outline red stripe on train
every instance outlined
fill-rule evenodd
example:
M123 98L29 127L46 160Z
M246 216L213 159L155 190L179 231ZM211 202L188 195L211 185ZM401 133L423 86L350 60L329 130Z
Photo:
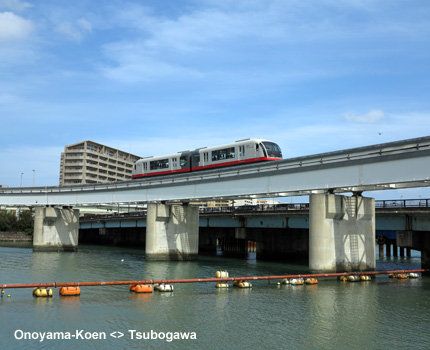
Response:
M196 171L223 167L243 164L256 162L267 161L271 161L282 160L282 158L278 158L258 157L260 158L255 158L237 161L206 165L193 168L192 171ZM143 177L153 176L160 175L164 175L184 172L188 172L191 170L188 168L186 169L172 170L155 172L140 174L132 175L132 179Z
M132 175L133 180L135 178L136 178L152 176L159 175L164 175L178 173L186 172L190 172L190 169L188 168L184 169L172 170L156 172L139 174Z

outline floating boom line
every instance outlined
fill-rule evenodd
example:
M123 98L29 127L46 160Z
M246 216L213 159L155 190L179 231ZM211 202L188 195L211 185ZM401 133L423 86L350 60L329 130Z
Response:
M392 274L407 273L430 272L430 269L414 269L412 270L373 271L363 272L322 273L318 274L292 274L286 275L242 277L210 278L184 279L169 279L147 280L117 281L76 282L63 282L41 283L26 283L0 284L0 289L25 288L55 288L60 287L105 286L121 285L144 284L162 284L185 283L225 282L232 281L273 280L277 280L297 278L336 277L355 275L361 276L362 275L375 275Z

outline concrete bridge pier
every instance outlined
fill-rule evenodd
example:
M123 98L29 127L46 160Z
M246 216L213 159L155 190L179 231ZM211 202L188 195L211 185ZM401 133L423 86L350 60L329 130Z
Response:
M403 248L407 248L408 257L410 254L410 249L412 249L421 251L421 268L426 269L430 269L430 232L426 231L397 231L397 238L396 236L397 245ZM425 273L429 275L430 273Z
M364 271L375 270L376 266L375 249L375 204L373 198L367 198L356 195L350 197L331 194L312 194L310 198L309 227L309 267L311 271L316 273L354 271Z
M79 232L79 210L75 209L67 208L41 207L35 207L35 217L33 243L33 251L77 251Z
M197 259L199 242L199 208L185 205L148 204L147 215L146 242L146 260L193 260Z

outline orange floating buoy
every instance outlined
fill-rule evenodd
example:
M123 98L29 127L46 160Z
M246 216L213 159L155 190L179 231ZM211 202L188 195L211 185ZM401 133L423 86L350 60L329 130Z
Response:
M59 294L62 296L76 296L80 295L80 287L61 287L59 291Z
M132 291L138 293L152 293L153 289L152 285L142 284L138 284L136 285L130 285L130 291Z
M318 284L318 280L315 278L309 278L305 280L305 283L308 284Z
M405 273L401 273L397 275L397 278L400 279L407 279L408 277L409 276Z

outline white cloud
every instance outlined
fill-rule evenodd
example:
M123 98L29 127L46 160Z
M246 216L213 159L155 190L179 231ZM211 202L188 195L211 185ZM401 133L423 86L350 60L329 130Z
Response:
M92 32L92 26L90 22L83 18L80 18L77 22L77 26L82 29L82 30L87 32L90 33Z
M33 30L33 26L32 22L14 14L15 13L9 12L2 12L0 15L0 42L11 40L22 39L26 38Z
M56 31L64 35L70 39L74 41L79 42L83 39L85 35L92 32L92 27L91 23L84 18L81 18L74 23L67 21L61 23L56 27Z
M128 81L148 80L162 77L185 73L183 76L192 77L206 75L212 72L213 68L229 60L238 61L244 59L248 50L255 50L243 38L252 38L253 42L269 36L279 36L278 24L270 18L263 16L258 11L236 12L229 12L216 9L201 8L174 18L159 17L152 15L145 8L133 6L132 10L128 8L120 10L117 16L118 24L132 29L136 36L126 40L109 43L104 46L104 51L107 57L115 63L111 67L104 67L103 72L110 78ZM242 45L240 50L235 46Z
M24 11L25 9L33 7L34 6L29 3L24 1L16 0L0 0L0 8L6 8L16 12Z
M100 68L101 72L108 78L119 81L132 83L140 81L150 81L159 78L167 78L171 79L179 77L184 78L195 78L200 75L197 70L183 66L179 63L171 63L166 60L158 60L151 55L147 50L145 43L136 42L132 43L126 42L120 42L104 46L104 52L118 63L116 66L105 66Z
M348 47L358 39L362 42L363 38L388 35L377 23L378 33L374 32L375 22L368 9L360 7L358 1L341 5L332 0L303 2L297 1L222 1L209 0L202 2L196 0L196 5L177 15L159 16L145 7L134 4L117 10L115 25L130 29L132 34L122 41L109 43L104 47L107 58L113 61L112 66L102 69L108 78L128 81L148 80L148 75L142 74L148 66L148 61L157 62L157 66L151 64L151 78L164 77L166 64L171 70L182 71L184 67L190 67L207 77L211 74L218 79L222 74L229 80L238 81L244 79L240 72L245 68L247 77L256 72L271 82L276 79L294 83L308 79L318 80L322 77L347 74L357 69L355 65L339 64L345 56L347 63L352 61ZM376 54L373 50L361 50L364 59ZM342 42L342 49L332 50L336 42ZM372 28L372 34L362 30L368 27ZM122 49L112 50L113 45ZM127 60L131 56L135 57L133 61ZM334 16L340 11L343 16Z
M357 115L353 113L346 113L344 114L344 118L349 121L361 123L375 123L385 118L386 117L385 113L381 110L371 110L365 114L361 115Z

